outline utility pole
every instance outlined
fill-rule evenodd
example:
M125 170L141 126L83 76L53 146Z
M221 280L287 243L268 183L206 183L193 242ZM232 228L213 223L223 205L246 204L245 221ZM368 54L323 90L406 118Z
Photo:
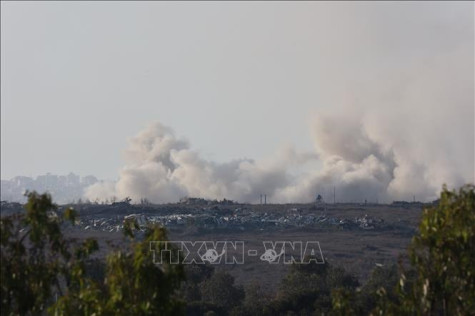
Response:
M333 193L334 200L334 204L336 204L336 189L334 185L334 193L333 191L334 195Z
M264 203L266 206L266 195L264 195Z

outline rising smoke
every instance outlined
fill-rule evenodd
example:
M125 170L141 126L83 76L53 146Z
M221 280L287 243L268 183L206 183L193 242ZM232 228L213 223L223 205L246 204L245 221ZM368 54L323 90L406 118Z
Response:
M86 190L86 197L92 200L131 197L135 202L145 197L152 202L174 202L185 196L201 197L211 199L231 199L243 202L258 202L260 194L266 194L271 202L308 202L314 200L316 193L322 193L326 200L333 200L333 187L337 192L337 201L373 201L412 200L429 201L435 199L443 184L453 187L474 182L474 104L473 47L468 48L463 46L448 53L407 67L403 70L396 70L365 84L369 91L350 91L345 102L329 110L317 112L311 125L315 144L315 153L300 153L291 147L285 147L267 161L256 161L245 159L221 163L206 160L193 150L187 141L177 137L171 129L159 123L153 123L130 140L126 152L127 164L122 168L117 183L104 182L93 185ZM308 170L302 175L295 175L290 169L318 159L323 166L317 170Z
M257 162L247 159L236 160L225 163L217 163L203 159L197 152L193 151L185 140L177 138L171 129L156 121L129 141L129 146L126 151L127 165L121 170L119 180L115 183L106 182L96 184L88 188L86 196L91 199L101 199L114 197L121 198L128 196L137 201L144 197L153 202L165 202L176 201L185 196L195 196L212 199L221 199L225 198L243 201L255 201L257 191L273 196L277 190L282 189L289 185L290 177L288 170L289 166L295 163L303 163L308 160L316 158L314 154L299 154L291 147L283 148L277 158L267 161Z

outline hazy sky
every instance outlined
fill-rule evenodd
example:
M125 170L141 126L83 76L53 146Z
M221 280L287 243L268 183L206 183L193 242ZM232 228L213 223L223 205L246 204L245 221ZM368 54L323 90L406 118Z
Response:
M169 2L9 2L1 2L1 179L7 179L17 175L36 175L48 172L65 175L71 171L81 175L93 174L101 178L116 179L122 163L126 140L155 120L173 128L179 136L184 136L203 157L219 162L243 157L259 159L270 155L283 144L292 143L300 150L313 150L310 129L310 118L315 111L338 106L342 102L365 102L357 91L371 89L367 83L391 76L395 69L406 68L426 57L436 56L471 41L473 50L474 2L453 3L433 2L326 3L322 2ZM467 71L473 73L473 60Z

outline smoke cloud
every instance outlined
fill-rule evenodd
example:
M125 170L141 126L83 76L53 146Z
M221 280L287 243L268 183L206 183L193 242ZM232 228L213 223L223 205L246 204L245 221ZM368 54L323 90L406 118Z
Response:
M258 193L267 194L272 197L278 189L283 189L289 184L290 176L288 172L289 166L295 163L301 163L316 158L316 154L299 154L291 147L283 147L275 158L260 162L247 159L237 160L225 163L217 163L203 159L197 152L191 150L187 141L176 137L173 131L157 121L129 140L129 146L126 151L127 165L121 170L119 179L117 183L105 182L95 184L87 189L86 196L90 199L105 199L130 197L137 202L143 197L153 202L174 202L185 196L195 196L212 199L230 198L242 201L254 201Z
M473 47L462 46L433 58L426 58L404 68L392 70L362 85L368 90L342 91L346 98L330 109L317 111L311 124L315 148L314 152L299 153L291 146L283 146L272 158L261 161L243 159L220 163L204 159L187 141L176 136L172 129L157 122L152 124L131 139L125 153L127 163L120 172L118 181L97 183L87 188L86 197L92 200L131 197L135 202L145 197L152 202L174 202L185 196L201 197L211 199L231 199L243 202L258 202L260 194L266 194L270 202L312 202L317 194L322 194L326 200L332 201L334 187L337 201L373 201L412 200L429 201L435 199L444 183L453 188L474 181L474 102ZM293 169L313 161L320 161L321 168L306 168L303 174L294 174Z

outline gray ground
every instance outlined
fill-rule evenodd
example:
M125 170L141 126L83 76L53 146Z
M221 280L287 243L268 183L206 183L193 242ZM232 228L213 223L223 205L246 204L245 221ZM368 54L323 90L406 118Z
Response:
M397 262L398 255L405 252L416 229L424 206L419 203L407 203L388 205L372 205L350 204L322 205L303 204L287 205L242 205L238 204L198 205L182 205L178 204L137 206L118 203L114 205L87 205L75 206L79 211L81 222L75 227L65 227L66 236L79 239L93 236L99 240L101 249L97 256L103 256L114 246L122 247L126 243L121 230L121 224L125 216L131 215L143 224L150 221L161 221L168 227L170 240L208 241L245 241L245 263L241 265L217 265L217 269L224 269L236 277L236 283L244 285L256 281L270 289L274 289L290 267L284 264L270 264L259 259L264 250L262 241L318 241L325 259L335 265L341 265L356 275L363 283L377 263L385 265ZM247 256L248 249L258 250L258 256ZM2 214L5 215L6 208L2 207Z

